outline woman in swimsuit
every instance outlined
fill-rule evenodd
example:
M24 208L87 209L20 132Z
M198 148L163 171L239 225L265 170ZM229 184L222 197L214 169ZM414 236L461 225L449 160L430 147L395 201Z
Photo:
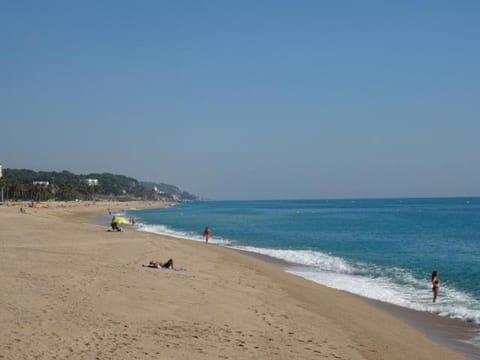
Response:
M158 260L153 260L149 262L148 267L158 268L173 269L174 269L173 262L172 258L171 260L170 258L167 262L157 261Z
M433 302L437 302L436 301L439 291L439 286L438 271L433 271L432 274L432 284L433 298Z
M209 227L206 227L203 234L205 238L206 243L208 243L209 238L211 234L210 229L209 231Z

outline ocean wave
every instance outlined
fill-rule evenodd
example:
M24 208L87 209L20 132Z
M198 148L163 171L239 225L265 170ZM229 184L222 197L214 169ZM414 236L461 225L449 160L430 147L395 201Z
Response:
M202 235L192 232L183 231L175 230L163 225L148 225L137 221L136 230L163 235L183 239L201 242L205 241ZM209 242L213 244L224 245L229 245L231 242L228 240L218 237L210 237Z
M416 279L411 274L404 277L402 282L397 281L398 277L377 277L373 276L323 271L318 268L308 268L296 266L285 269L289 272L320 284L348 292L368 298L385 302L415 310L428 312L443 316L480 324L480 302L470 295L447 286L442 286L441 294L436 303L432 303L432 295L431 286L428 279ZM409 277L412 281L406 281Z
M432 302L432 294L430 280L426 278L422 279L416 277L407 270L394 267L386 268L361 262L350 262L340 257L327 254L318 251L302 250L292 250L257 248L249 246L229 246L236 249L257 253L289 262L293 264L287 267L286 271L323 285L348 292L368 298L385 302L415 310L428 312L443 316L480 324L480 302L470 295L446 285L442 285L441 294L436 304Z
M233 248L246 251L258 253L283 260L292 263L316 267L323 270L338 273L352 274L354 270L346 261L339 257L328 255L317 251L305 250L293 250L273 249L259 248L248 246L230 246Z

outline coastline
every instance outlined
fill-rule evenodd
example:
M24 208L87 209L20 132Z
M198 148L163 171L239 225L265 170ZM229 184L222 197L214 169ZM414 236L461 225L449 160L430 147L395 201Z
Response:
M480 348L471 344L472 340L480 335L480 325L446 317L441 316L424 311L419 311L350 293L344 292L352 296L357 297L361 300L369 303L378 308L383 310L419 330L433 340L441 345L446 346L454 351L462 354L470 359L480 359ZM302 264L292 263L266 255L239 249L231 248L233 250L276 265L287 271L289 267L301 267ZM320 287L325 285L318 284Z
M83 358L120 359L162 357L191 359L236 358L312 359L317 357L352 359L437 359L441 358L462 359L462 355L434 342L413 327L355 296L308 281L284 271L280 266L222 247L129 230L119 233L108 233L105 226L92 223L92 219L106 210L106 204L85 207L80 205L29 210L27 214L20 214L17 208L0 208L1 241L0 286L11 290L0 295L3 310L0 319L5 326L0 331L0 353L5 359L28 358ZM186 268L185 272L173 272L144 268L140 266L150 258L175 258L176 266Z
M480 327L479 325L426 312L411 309L369 298L347 292L344 292L350 296L357 297L360 301L364 301L379 309L385 311L418 330L437 343L463 355L470 359L480 359L480 348L476 346L472 345L470 341L480 334ZM266 255L244 250L227 247L220 245L212 245L223 247L257 259L266 262L276 265L286 271L292 266L298 267L303 265L293 263ZM320 286L325 285L314 283ZM184 239L188 241L192 240Z
M477 345L473 345L471 341L478 340L480 333L480 325L438 315L424 311L420 311L407 308L377 300L346 292L350 296L358 297L361 301L365 301L371 304L377 308L387 312L411 326L419 330L431 339L439 344L447 347L454 351L462 354L470 359L480 359L480 349ZM293 263L267 255L262 254L246 250L239 249L219 244L213 244L213 246L217 246L235 251L257 259L266 262L273 264L288 272L288 267L303 267L303 265L297 263ZM194 240L178 237L174 238L189 241L194 241ZM312 282L320 286L324 285ZM169 236L165 235L156 234L160 236Z

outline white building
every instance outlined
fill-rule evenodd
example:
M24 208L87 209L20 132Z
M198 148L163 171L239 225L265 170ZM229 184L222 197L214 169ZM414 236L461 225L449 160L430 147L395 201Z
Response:
M47 181L33 181L33 185L38 185L47 187L48 185L49 187L49 182Z
M2 178L3 174L2 168L2 164L0 164L0 178Z
M98 186L98 179L85 179L84 182L89 186Z

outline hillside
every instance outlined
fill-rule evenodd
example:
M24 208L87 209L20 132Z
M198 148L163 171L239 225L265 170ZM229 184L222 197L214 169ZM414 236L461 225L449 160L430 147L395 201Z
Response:
M35 171L27 169L7 169L3 171L3 176L0 180L0 184L4 191L4 199L17 200L26 200L43 201L52 199L69 201L77 199L88 200L94 199L141 200L167 199L176 201L197 200L196 196L184 191L173 185L149 182L141 182L134 178L123 175L104 173L75 174L68 171L57 172L53 171Z

